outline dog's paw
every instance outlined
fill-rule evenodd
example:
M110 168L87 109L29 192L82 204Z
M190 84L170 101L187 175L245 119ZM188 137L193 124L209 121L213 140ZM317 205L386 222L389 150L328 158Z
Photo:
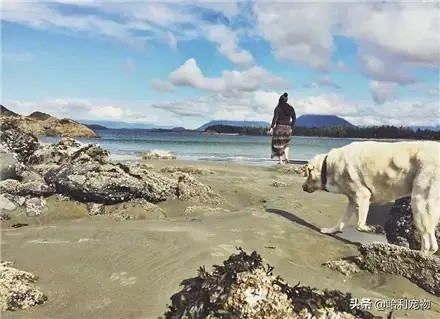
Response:
M374 225L376 226L371 226L374 228L374 232L378 234L385 234L385 232L383 226L379 225Z
M337 230L333 228L321 228L320 231L321 233L326 234L333 234L337 232L339 230Z
M376 233L377 232L376 230L376 226L369 226L363 225L365 226L357 226L356 229L360 232L372 233Z

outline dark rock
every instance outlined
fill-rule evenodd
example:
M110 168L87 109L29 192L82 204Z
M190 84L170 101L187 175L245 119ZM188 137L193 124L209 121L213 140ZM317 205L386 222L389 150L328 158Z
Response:
M142 198L154 203L164 201L170 196L175 194L176 184L174 181L152 172L143 172L142 176L130 174L130 169L120 165L108 164L103 165L96 163L91 163L67 165L48 171L45 176L45 180L49 185L53 185L57 193L65 195L82 202L89 202L109 204L132 200L138 198Z
M0 135L0 142L11 152L17 154L17 159L21 162L25 163L30 156L39 148L39 144L38 140L34 135L26 133L20 130L5 122L2 122L0 125L1 130Z
M15 228L19 228L24 227L29 225L30 224L22 223L17 223L15 224L14 224L10 227Z
M4 106L2 105L0 105L0 115L2 116L19 117L20 117L20 115L10 110Z
M0 214L0 221L6 220L10 220L12 218L7 214Z
M434 255L432 256L423 255L420 251L413 250L399 246L382 243L363 244L359 248L360 255L355 257L347 258L337 262L328 262L323 265L347 275L359 272L362 270L370 272L374 274L389 274L401 276L406 278L426 291L440 297L440 257Z
M32 113L28 116L31 118L35 118L33 119L44 121L51 118L51 116L49 114L37 111Z
M390 213L384 227L387 240L389 243L405 247L416 250L420 250L421 246L421 238L420 234L414 225L410 197L407 197L396 200L390 211ZM436 229L436 237L439 244L440 244L440 223ZM436 253L440 254L440 251Z

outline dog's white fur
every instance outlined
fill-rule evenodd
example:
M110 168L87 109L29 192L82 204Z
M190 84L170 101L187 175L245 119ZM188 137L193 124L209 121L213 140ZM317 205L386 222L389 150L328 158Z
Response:
M431 141L403 142L380 142L366 141L364 142L354 142L344 147L332 149L328 154L318 154L306 165L305 182L303 186L304 191L311 193L322 188L321 171L324 159L327 155L327 183L326 187L329 192L347 195L349 201L346 212L342 214L336 226L320 230L324 233L335 233L342 230L353 215L357 215L357 230L367 232L372 231L373 227L365 225L370 203L386 203L402 197L411 196L411 206L416 227L421 234L422 242L421 252L433 255L438 249L438 245L435 235L435 229L440 220L440 143Z

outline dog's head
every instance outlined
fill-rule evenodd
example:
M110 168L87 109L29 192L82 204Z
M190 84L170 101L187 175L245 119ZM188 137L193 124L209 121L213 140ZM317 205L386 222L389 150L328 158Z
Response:
M318 154L313 158L309 161L305 168L304 177L308 177L302 186L302 187L305 192L312 193L318 190L322 189L322 185L321 172L324 160L324 159L327 154Z

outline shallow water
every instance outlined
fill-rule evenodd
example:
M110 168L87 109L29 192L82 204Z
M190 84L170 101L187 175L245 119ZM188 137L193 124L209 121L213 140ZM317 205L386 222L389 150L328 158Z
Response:
M274 162L270 159L271 145L271 136L212 135L208 135L200 133L163 133L149 132L145 130L120 130L111 129L96 131L102 137L98 140L94 139L77 139L85 143L98 143L111 152L113 159L118 160L129 160L139 158L141 152L156 149L172 151L180 160L196 160L230 162L243 164L268 165ZM301 160L308 160L317 154L327 152L333 148L350 144L355 139L341 139L310 137L298 137L294 136L291 141L290 152L290 159ZM60 138L50 137L42 137L41 141L45 143L57 142Z

